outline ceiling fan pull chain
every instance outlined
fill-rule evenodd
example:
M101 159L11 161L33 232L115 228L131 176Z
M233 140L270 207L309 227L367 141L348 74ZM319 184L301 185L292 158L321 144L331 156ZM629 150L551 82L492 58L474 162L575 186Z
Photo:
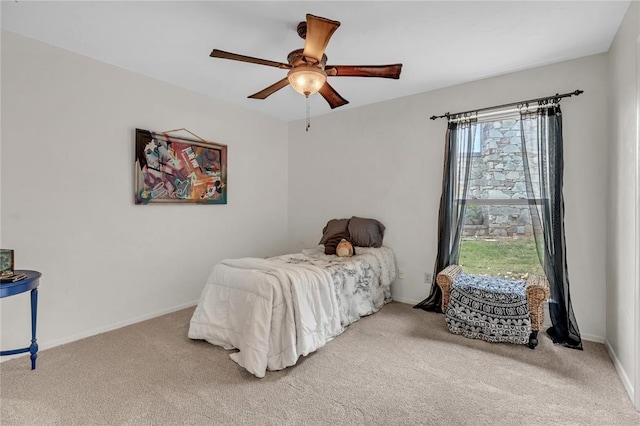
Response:
M309 96L307 95L305 95L306 107L306 129L307 133L310 127L310 109Z

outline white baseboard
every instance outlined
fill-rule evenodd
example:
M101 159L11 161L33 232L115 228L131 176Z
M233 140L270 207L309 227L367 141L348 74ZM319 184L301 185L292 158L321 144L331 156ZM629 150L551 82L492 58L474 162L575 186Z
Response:
M414 305L420 302L422 300L414 300L402 298L395 297L391 297L393 301L407 304Z
M605 339L604 345L616 369L625 389L630 397L631 401L634 401L634 392L633 385L629 377L624 369L621 364L615 352L607 340Z
M603 344L607 343L605 338L601 336L597 336L583 333L580 334L582 340L598 343Z
M117 322L109 325L89 330L73 335L50 341L42 341L38 340L39 351L52 348L58 346L106 332L121 328L130 325L164 315L184 309L197 305L198 300L195 300L179 305L163 309L126 320ZM14 355L3 357L0 359L0 363L12 359L30 355L28 352L27 353Z

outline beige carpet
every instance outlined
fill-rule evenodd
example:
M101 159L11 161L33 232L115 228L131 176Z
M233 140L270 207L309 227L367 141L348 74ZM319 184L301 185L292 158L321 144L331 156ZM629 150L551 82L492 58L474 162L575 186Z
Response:
M414 309L403 303L390 303L379 312L352 325L340 336L293 367L257 379L233 362L226 351L202 341L191 341L186 336L192 308L55 348L39 352L38 369L31 372L28 357L0 363L1 425L26 424L96 425L101 424L226 424L281 425L324 424L539 425L560 424L583 425L640 425L640 414L634 411L603 345L587 342L582 352L555 346L544 335L537 350L506 344L492 344L452 335L446 329L443 316Z

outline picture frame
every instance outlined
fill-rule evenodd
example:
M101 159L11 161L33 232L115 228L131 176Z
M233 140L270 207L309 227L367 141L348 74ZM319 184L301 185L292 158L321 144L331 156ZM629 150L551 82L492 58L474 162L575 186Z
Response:
M14 250L10 249L0 249L0 277L9 276L13 276L15 267L14 262Z
M135 129L135 174L134 193L136 205L156 203L227 204L227 146L218 143L171 135L166 132L158 132L141 129Z

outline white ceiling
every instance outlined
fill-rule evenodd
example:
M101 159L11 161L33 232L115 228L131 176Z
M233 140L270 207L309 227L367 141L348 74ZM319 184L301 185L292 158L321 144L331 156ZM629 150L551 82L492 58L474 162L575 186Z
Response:
M264 100L246 99L252 94L283 78L287 71L275 68L208 57L213 48L285 63L288 52L304 46L295 29L308 13L339 21L343 24L334 34L326 50L329 65L366 65L404 63L400 80L372 78L331 78L331 84L350 103L337 111L511 72L607 51L629 5L629 1L350 1L295 1L220 2L216 1L121 1L76 1L70 2L2 1L1 10L2 28L219 99L289 121L304 118L305 99L288 86ZM318 94L310 98L312 116L332 111Z

